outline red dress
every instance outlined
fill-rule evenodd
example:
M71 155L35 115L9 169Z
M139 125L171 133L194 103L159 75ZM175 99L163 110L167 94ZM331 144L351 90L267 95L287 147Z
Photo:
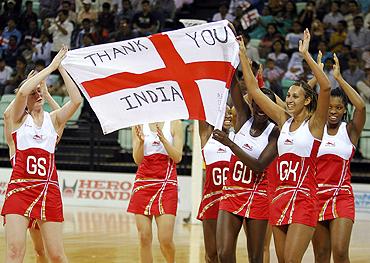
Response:
M279 181L272 200L271 207L270 223L277 226L298 223L307 225L312 227L316 226L317 220L317 204L316 191L317 185L315 177L316 175L316 159L318 150L321 142L314 138L309 130L308 121L303 122L297 130L290 132L289 130L293 119L291 118L283 124L278 141L278 153L279 151L278 163Z
M224 184L229 167L229 163L231 155L231 151L228 147L213 139L214 138L210 138L206 144L203 149L203 154L204 160L206 164L206 175L203 192L203 197L200 205L198 214L197 219L200 220L213 219L217 219L219 207L219 203L221 198L222 188Z
M44 119L41 127L36 126L31 115L27 115L26 119L22 126L12 134L16 150L14 161L13 171L8 186L3 207L1 214L4 216L7 214L17 214L34 219L59 222L63 221L63 208L57 173L55 165L55 147L57 140L57 134L52 123L49 113L44 112Z
M222 191L222 197L219 209L247 218L266 220L269 218L269 206L267 192L267 180L265 172L261 173L257 173L250 169L239 160L237 156L232 155L225 185ZM250 129L254 119L251 117L235 135L234 142L235 143L251 156L257 159L268 144L269 136L275 125L271 122L259 137L254 137L250 135Z
M127 211L135 214L150 215L158 215L169 214L176 215L178 199L177 178L176 165L172 159L170 159L163 145L160 141L155 133L151 131L148 124L143 124L144 144L144 156L143 160L139 166L137 171L129 206ZM173 140L170 128L170 122L165 122L162 131L166 139L171 143Z
M327 128L325 125L323 140L319 150L317 164L317 180L318 184L317 195L319 202L319 221L329 220L341 217L342 218L348 218L354 221L355 213L354 200L354 196L351 184L351 180L350 163L354 154L355 149L348 135L346 122L342 122L338 130L337 134L332 136L327 133Z

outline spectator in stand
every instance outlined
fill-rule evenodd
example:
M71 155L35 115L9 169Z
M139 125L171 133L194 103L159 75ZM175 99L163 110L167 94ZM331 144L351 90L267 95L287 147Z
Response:
M40 60L44 61L45 65L47 66L50 64L51 60L51 53L52 43L50 42L49 41L48 35L44 34L46 33L41 33L40 38L40 43L36 45L34 49L33 50L32 61L36 62L36 61Z
M109 33L103 29L99 23L97 21L94 25L94 28L92 34L93 39L95 44L101 44L108 43L109 41Z
M102 6L102 12L99 13L98 18L98 22L104 30L108 32L108 34L114 31L115 27L115 18L114 14L111 10L111 6L108 2L104 2Z
M317 50L320 51L321 51L322 58L322 62L325 63L326 59L329 58L333 58L333 54L328 48L328 44L325 40L321 40L318 44L317 46ZM316 61L319 52L315 52L313 55L313 57ZM334 65L333 63L332 67ZM334 64L334 59L333 62Z
M37 22L36 20L30 20L28 27L29 28L25 31L24 32L23 41L30 40L33 46L36 46L40 41L40 30L38 29Z
M365 72L359 68L359 60L357 56L357 54L352 52L350 55L348 64L349 68L350 69L345 70L342 75L343 75L344 79L353 87L355 87L358 81L362 80L365 76Z
M94 45L93 39L91 34L90 33L86 33L83 35L82 42L82 46L80 47L86 47Z
M91 23L95 23L97 20L98 16L96 11L92 10L91 5L91 0L84 0L82 1L83 5L83 9L78 13L77 22L79 24L86 18L90 19L93 22Z
M325 15L323 21L326 31L330 33L334 32L335 29L339 21L343 20L344 18L339 9L340 8L340 4L338 1L335 1L331 2L331 9L330 7L331 12Z
M282 1L278 0L268 0L268 5L271 11L271 14L274 16L280 16L282 12L283 13L285 8L284 7L282 3Z
M21 49L20 50L21 56L25 58L27 65L31 64L32 60L33 52L33 48L32 41L29 39L25 39Z
M316 6L315 1L308 1L306 5L304 10L301 11L298 17L298 19L303 28L310 28L316 16Z
M300 22L298 21L294 21L293 24L292 28L292 32L287 34L285 40L286 40L285 44L288 55L292 54L294 52L298 51L298 45L300 40L303 39L303 35Z
M6 24L10 18L15 18L19 16L19 11L16 7L17 4L15 0L7 0L9 1L4 1L4 11L0 16L0 26L5 27L6 25ZM0 5L1 5L3 1L0 1Z
M31 21L37 21L38 17L36 13L33 12L32 5L33 7L33 2L31 1L26 1L25 5L26 9L20 16L19 19L18 27L22 32L28 29L29 29L29 25Z
M370 101L370 64L366 64L368 65L365 65L365 73L366 73L365 77L358 81L356 87L359 93L363 98L365 100L369 103Z
M287 66L289 61L289 57L288 56L285 52L284 48L284 44L283 40L279 39L273 42L272 48L272 52L268 54L267 58L270 59L274 60L276 65L277 66L285 71L287 70Z
M370 7L369 10L367 14L364 19L364 26L365 28L370 30Z
M61 5L61 10L65 10L68 11L68 17L69 21L71 21L75 26L77 22L77 15L70 1L66 0L64 0Z
M3 40L3 45L6 49L6 47L10 38L10 36L15 36L17 40L17 46L19 45L22 39L22 34L16 27L16 18L14 17L12 17L8 19L7 26L4 30L2 34Z
M250 37L246 31L244 31L244 33L242 35L246 50L247 54L247 55L252 61L259 62L260 58L260 56L257 48L252 46L250 43Z
M40 4L40 13L39 15L41 19L49 18L53 18L56 17L60 2L59 0L39 0Z
M235 12L238 7L242 7L240 8L244 11L251 6L251 3L249 2L255 2L252 0L253 1L241 0L231 0L230 2L229 9L228 13L234 16L235 16Z
M234 20L234 16L228 13L228 6L226 2L221 2L219 6L218 13L215 13L213 16L212 21L218 21L225 20L225 19L231 22Z
M165 28L166 20L169 21L173 21L175 14L176 9L174 0L153 0L151 2L152 4L152 8L153 12L157 17L160 23L160 30L164 29ZM234 20L232 19L228 21L232 22Z
M141 36L147 36L156 33L158 29L159 23L158 21L151 11L150 2L147 0L143 0L141 3L142 7L142 11L135 14L133 18L133 25L134 31L138 33Z
M299 80L299 76L304 72L302 62L303 58L300 52L294 52L292 55L288 64L287 70L283 78L283 79L294 80L292 81L297 81Z
M119 28L120 22L121 21L124 19L126 19L131 22L133 18L135 12L134 11L132 8L131 1L129 0L122 0L122 9L116 16L116 20L115 25L116 23L116 28Z
M359 16L362 17L363 15L361 12L359 7L357 1L353 0L348 2L348 12L344 17L344 18L347 23L348 31L350 31L355 30L355 26L354 22L355 17Z
M233 22L233 25L237 33L238 32L242 32L243 30L242 22L241 22L243 14L243 11L241 7L237 7L235 11L235 18Z
M345 43L348 45L350 45L352 50L358 52L359 52L361 55L363 51L370 50L370 30L363 27L364 23L363 17L359 16L357 16L353 19L354 29L355 30L349 30L348 33Z
M271 49L273 42L283 37L281 35L278 31L277 27L275 23L269 23L267 26L267 32L264 36L259 44L259 53L262 58L266 58L269 52L270 54L271 50Z
M0 56L0 96L2 96L4 92L5 85L7 84L11 77L13 73L13 70L10 66L6 65L6 63L4 59Z
M320 20L316 19L315 19L312 24L310 32L311 33L310 52L312 54L314 54L318 52L318 46L321 41L325 41L326 39L325 31L325 27L323 23Z
M87 18L85 18L82 22L82 28L78 33L77 38L76 36L76 41L74 45L74 48L78 48L82 47L82 43L83 35L87 33L92 33L93 31L91 25L91 20Z
M122 19L120 22L118 29L118 30L110 34L109 38L110 40L110 42L122 41L127 40L134 38L136 38L138 35L132 31L130 21L127 19Z
M55 58L54 57L62 48L64 44L67 48L70 48L71 36L73 29L73 25L68 19L68 12L65 10L61 10L59 11L58 12L58 17L54 20L53 24L49 27L48 31L52 34L53 43L51 51L51 58Z
M294 21L297 20L297 10L296 5L294 1L287 1L285 5L284 6L284 10L279 17L280 19L280 23L284 24L282 28L280 28L280 32L281 32L284 34L290 30L292 26Z
M6 49L3 50L3 57L5 58L6 64L12 67L13 69L16 65L16 62L17 58L20 54L19 47L18 49L17 42L17 38L15 35L11 35Z
M283 95L282 87L281 84L281 80L284 75L284 70L275 65L275 61L272 59L267 59L266 66L266 67L263 71L263 78L267 80L268 80L270 88L280 99L284 100Z
M334 73L333 66L335 63L334 59L331 56L324 61L324 71L328 78L331 84L331 89L333 89L337 87L339 87L339 83L337 81L334 76Z
M333 53L338 53L342 52L343 46L347 37L347 24L345 20L342 20L338 22L335 28L335 32L331 33L330 38L329 47ZM341 63L342 65L342 60Z
M342 72L347 69L349 68L348 63L350 57L351 51L351 47L348 45L344 44L339 54L337 54L340 62L341 70Z
M27 76L26 71L26 61L23 57L19 56L16 60L16 66L11 77L6 83L7 84L4 90L4 94L14 94L14 91L24 79L26 79Z

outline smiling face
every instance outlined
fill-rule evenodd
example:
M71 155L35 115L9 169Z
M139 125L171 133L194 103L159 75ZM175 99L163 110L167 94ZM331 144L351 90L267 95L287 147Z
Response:
M306 98L304 89L301 87L296 85L292 85L289 89L287 93L286 100L287 109L288 113L289 113L294 116L298 114L311 102L310 98Z
M252 103L253 115L255 121L261 123L265 122L269 119L267 115L263 112L257 104L253 101Z
M340 123L343 119L344 114L346 114L346 110L342 97L332 96L330 98L328 114L328 119L327 121L329 125L336 125Z

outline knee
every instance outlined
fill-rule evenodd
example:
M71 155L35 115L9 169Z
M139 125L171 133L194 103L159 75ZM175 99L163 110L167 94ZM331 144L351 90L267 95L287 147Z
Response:
M263 253L253 253L255 254L248 255L249 261L251 263L256 263L263 262Z
M51 262L55 263L66 262L66 257L63 251L52 251L48 253L49 258Z
M232 253L234 252L228 249L222 248L217 250L218 259L220 263L231 262L236 262L232 259L235 257L235 253Z
M25 251L25 244L22 242L13 241L9 243L7 247L7 254L9 258L14 259L20 259L24 257Z
M329 262L330 260L330 253L331 255L330 247L323 247L314 251L315 257L315 262Z
M334 262L349 262L349 256L348 249L341 247L333 247L333 256Z
M151 246L152 242L152 235L151 237L150 233L142 232L139 233L140 241L141 246Z
M205 262L207 263L211 263L218 262L218 258L217 251L206 251L205 258Z
M163 236L165 237L161 236L163 237L159 237L159 242L161 247L166 249L174 247L173 246L173 241L171 237L169 236Z
M284 256L284 263L299 263L300 261L296 258L292 256L286 256L288 255Z

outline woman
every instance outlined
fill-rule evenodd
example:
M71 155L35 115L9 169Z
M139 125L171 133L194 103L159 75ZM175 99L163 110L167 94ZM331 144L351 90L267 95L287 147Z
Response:
M34 249L36 253L36 263L43 263L48 262L45 251L42 237L39 226L37 224L36 219L31 219L29 225L29 231L34 245ZM14 141L12 137L12 131L10 118L10 114L14 101L12 101L7 108L4 113L4 132L5 138L9 148L9 155L12 168L15 163L15 154L16 150ZM45 81L41 81L40 85L43 96L49 104L54 111L60 108L60 107L52 97L49 93L46 85ZM28 78L34 76L34 70L29 74Z
M280 128L280 135L278 141L278 159L277 164L279 179L272 201L270 219L272 224L276 251L279 262L300 262L312 237L317 222L316 218L317 208L315 170L316 157L326 121L330 94L330 83L320 67L312 58L308 51L310 38L307 28L304 32L304 37L299 44L299 50L313 72L320 86L320 94L317 100L314 90L306 83L296 83L289 88L286 99L287 111L275 104L258 89L255 79L251 77L251 70L242 43L240 57L247 88L253 99L261 108Z
M233 154L230 161L229 170L222 192L217 222L217 251L220 262L236 262L236 248L237 238L241 227L245 220L247 232L248 253L250 262L262 262L263 258L263 246L268 217L267 180L265 176L264 169L273 159L270 154L276 146L276 142L278 131L274 124L269 121L267 116L263 113L257 105L253 102L253 117L249 108L241 95L241 90L233 86L231 92L233 101L237 114L235 130L236 134L232 142L225 133L216 129L213 134L214 138L232 150ZM244 159L249 158L248 155L252 156L254 161L259 160L250 166L245 165ZM275 101L275 95L267 89L262 89L269 94L270 99ZM260 165L260 160L263 160L264 164ZM254 79L257 80L251 72Z
M211 137L214 127L205 121L199 121L199 133L201 141L202 152L206 166L206 173L203 192L203 197L199 209L197 219L202 220L205 251L205 258L206 262L218 262L217 256L216 235L217 217L219 209L219 203L221 198L222 188L226 178L226 174L229 168L229 163L231 155L231 150ZM228 136L233 136L232 132L229 134L229 130L232 126L232 109L227 105L223 125L223 131L228 134Z
M137 172L134 186L128 209L128 212L135 213L136 224L139 235L140 243L140 254L141 262L153 262L152 249L152 219L155 218L158 230L158 237L162 253L167 262L175 262L175 247L173 241L173 236L178 197L177 186L176 164L182 160L183 134L182 124L180 120L171 121L136 126L132 128L133 138L133 156L135 163L139 166Z
M17 93L10 114L10 122L13 133L13 138L16 147L15 162L1 215L5 216L5 229L7 246L5 262L22 262L25 253L26 233L30 219L35 219L40 228L44 240L47 253L52 262L67 262L62 241L62 231L63 211L54 158L54 153L58 135L57 133L65 124L77 109L82 100L81 96L76 86L65 70L60 64L67 52L67 48L63 47L50 65L39 73L24 82ZM65 82L71 100L61 108L49 114L43 111L44 99L38 84L56 69L59 70Z
M330 262L331 250L333 253L334 262L349 262L349 246L351 234L355 213L353 191L351 185L351 180L350 163L352 158L366 120L366 110L364 101L361 97L343 78L340 72L340 68L338 58L334 54L335 65L333 66L334 72L334 76L341 88L334 88L331 92L328 116L321 145L319 149L317 163L317 172L319 211L318 224L313 239L314 250L316 262ZM355 108L352 119L346 122L348 98Z

